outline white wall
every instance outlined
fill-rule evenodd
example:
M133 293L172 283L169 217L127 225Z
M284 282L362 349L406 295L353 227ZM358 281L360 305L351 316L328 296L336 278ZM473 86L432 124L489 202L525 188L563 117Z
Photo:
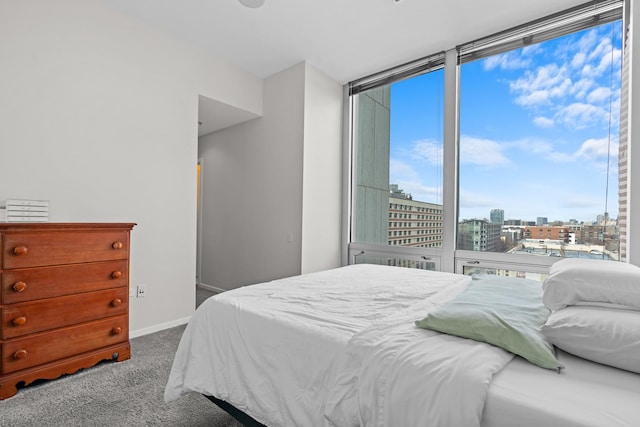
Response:
M132 232L131 285L147 284L147 296L143 299L131 298L130 329L134 335L182 320L191 315L195 304L197 116L198 94L204 95L256 114L262 114L262 81L229 64L207 55L93 0L24 0L0 2L0 198L33 198L51 200L51 221L127 221L139 223Z
M341 227L342 155L342 122L343 90L339 84L312 66L307 64L305 70L305 97L303 183L302 273L318 271L338 266L341 262L341 246L340 231Z
M203 159L203 227L201 282L204 286L226 289L300 273L302 188L302 173L304 77L304 66L300 64L265 79L263 117L200 138L200 155Z
M264 83L264 114L261 118L202 137L200 141L200 156L204 158L203 177L203 221L202 284L216 289L227 289L326 268L337 267L340 262L341 117L342 93L340 85L304 62L267 78Z

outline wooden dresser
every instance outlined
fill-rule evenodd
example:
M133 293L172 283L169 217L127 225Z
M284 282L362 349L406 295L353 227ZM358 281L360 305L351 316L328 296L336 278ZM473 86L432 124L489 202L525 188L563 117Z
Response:
M129 252L130 232L136 224L130 223L0 223L0 285L0 400L16 395L18 385L26 385L37 379L52 379L92 366L105 359L121 361L130 358L128 326L129 272Z

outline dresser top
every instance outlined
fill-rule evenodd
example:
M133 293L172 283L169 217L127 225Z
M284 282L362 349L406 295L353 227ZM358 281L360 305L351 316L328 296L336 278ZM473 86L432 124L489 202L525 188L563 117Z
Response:
M99 229L127 229L131 230L137 223L125 223L77 222L0 222L0 232L5 231L28 231L51 230L81 230L90 229L94 230Z

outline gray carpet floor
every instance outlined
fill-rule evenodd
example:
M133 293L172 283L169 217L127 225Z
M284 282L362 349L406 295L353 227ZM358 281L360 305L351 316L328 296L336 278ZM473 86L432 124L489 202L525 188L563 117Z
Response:
M14 397L0 401L0 426L187 426L242 427L234 419L200 394L189 393L177 401L166 404L163 399L164 389L177 346L184 329L185 325L131 339L132 356L130 360L119 362L103 362L91 368L51 381L42 381L20 389ZM199 289L197 293L198 304L211 294Z

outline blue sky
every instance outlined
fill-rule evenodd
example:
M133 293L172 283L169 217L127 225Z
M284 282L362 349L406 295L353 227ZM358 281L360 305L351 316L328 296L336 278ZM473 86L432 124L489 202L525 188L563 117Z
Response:
M594 221L605 209L607 170L607 153L609 153L609 184L607 209L612 219L618 216L617 172L620 96L621 22L615 22L578 33L462 65L460 80L460 218L488 218L491 209L497 208L505 210L505 219L534 220L538 217L547 217L549 221L576 219L580 221ZM391 130L390 181L412 195L415 200L442 203L442 91L445 73L441 70L393 84L391 91ZM614 114L610 124L610 107Z

